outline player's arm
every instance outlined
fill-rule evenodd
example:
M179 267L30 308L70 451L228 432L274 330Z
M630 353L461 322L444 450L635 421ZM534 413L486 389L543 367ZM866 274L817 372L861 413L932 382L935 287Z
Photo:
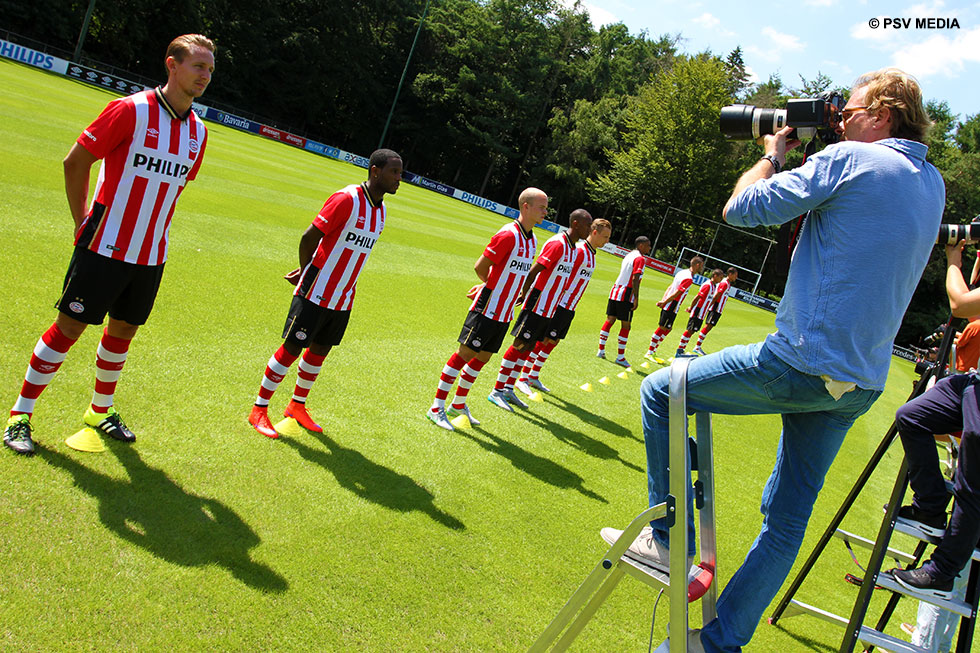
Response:
M639 290L640 284L642 277L642 272L639 272L632 275L631 286L633 290L632 294L633 296L633 310L636 310L638 307L639 295Z
M482 282L486 283L489 277L490 270L494 262L485 255L481 255L477 260L474 266L475 273Z
M539 258L539 261L535 262L528 274L517 298L516 299L516 304L523 304L524 300L534 283L539 273L549 268L541 263Z
M301 238L299 246L299 267L287 273L284 277L287 281L293 285L297 284L303 271L312 260L318 247L320 242L325 234L320 230L315 222L307 227Z
M88 196L91 168L98 159L84 147L76 141L63 161L65 184L65 188L71 215L74 223L74 230L77 232L86 216L88 204Z

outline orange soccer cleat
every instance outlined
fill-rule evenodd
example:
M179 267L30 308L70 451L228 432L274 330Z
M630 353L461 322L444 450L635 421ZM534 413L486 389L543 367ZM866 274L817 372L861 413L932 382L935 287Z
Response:
M253 405L251 412L248 418L248 422L260 433L267 437L275 439L279 437L278 433L274 428L268 417L268 410L267 406L261 406Z
M285 417L295 419L300 426L310 431L318 433L323 433L322 427L314 421L307 411L305 404L290 400L284 412Z

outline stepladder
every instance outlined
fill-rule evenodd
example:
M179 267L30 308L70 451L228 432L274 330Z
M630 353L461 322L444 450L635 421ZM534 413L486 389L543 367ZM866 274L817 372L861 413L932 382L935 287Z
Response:
M671 364L669 388L669 492L665 501L648 508L635 517L575 591L546 629L529 649L531 653L567 650L624 576L629 576L667 594L669 600L668 627L669 649L662 647L656 650L687 653L690 617L689 603L701 599L702 623L707 623L716 617L717 584L715 512L711 414L699 412L695 414L695 437L690 436L686 397L687 371L692 357L679 357ZM668 569L628 550L650 521L664 519L668 527L670 551L681 555L670 555ZM696 569L689 567L687 552L690 544L688 527L692 503L699 515L700 561ZM672 584L671 579L683 579Z

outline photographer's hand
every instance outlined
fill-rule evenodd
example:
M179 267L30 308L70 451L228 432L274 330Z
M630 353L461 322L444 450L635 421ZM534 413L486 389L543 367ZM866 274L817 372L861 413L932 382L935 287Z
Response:
M787 140L787 136L795 128L791 127L785 127L772 135L767 135L760 138L757 143L764 146L766 155L774 156L779 162L781 167L785 165L785 154L799 146L802 142L797 139Z
M765 158L761 158L757 163L740 177L722 213L724 219L734 199L745 189L760 180L770 178L777 172L772 162ZM798 139L787 140L787 136L793 128L785 127L772 135L767 135L755 142L765 147L765 156L771 156L777 160L781 169L785 163L785 153L801 145Z
M962 261L962 251L965 244L965 240L960 240L956 245L947 245L945 249L948 266L954 266L958 268L961 267Z

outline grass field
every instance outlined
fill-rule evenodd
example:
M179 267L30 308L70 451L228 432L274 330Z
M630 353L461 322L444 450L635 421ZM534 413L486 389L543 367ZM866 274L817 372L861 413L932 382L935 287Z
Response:
M645 506L645 465L637 401L642 373L620 381L617 367L594 357L597 334L618 259L600 252L596 277L582 302L568 339L555 350L541 376L554 392L526 412L506 413L484 401L500 357L495 357L473 388L471 406L483 427L449 434L423 419L469 304L463 293L475 282L472 265L502 217L406 184L387 200L390 219L361 280L346 341L329 356L308 403L326 433L268 440L245 423L266 363L276 347L292 289L281 276L296 265L299 236L331 191L363 179L365 171L210 123L210 141L201 175L185 190L172 225L170 259L153 316L134 341L115 401L140 440L131 447L108 441L105 454L83 454L67 448L63 440L77 430L92 390L98 329L88 329L38 404L34 420L40 453L31 459L0 450L0 650L154 650L523 651L533 642L606 549L597 534L602 525L623 526ZM0 405L14 403L32 347L51 321L70 252L71 226L59 164L73 140L113 95L0 59L0 137L7 153L0 168L0 325ZM760 528L759 499L776 454L778 417L715 418L720 581L728 580ZM885 394L851 431L817 504L803 553L808 553L910 390L911 365L895 359ZM654 594L637 582L623 582L576 642L580 651L644 651ZM843 630L805 616L760 627L747 651L837 651ZM858 589L843 582L845 572L859 574L842 546L832 546L797 598L847 616ZM708 351L761 339L772 327L773 315L732 300L704 346ZM900 454L894 447L843 526L874 538ZM652 299L668 285L668 276L649 272L627 354L637 363L658 318ZM914 618L915 604L903 600L889 631ZM273 400L272 411L283 409L292 389L294 370ZM667 606L661 600L654 639L665 636ZM676 348L680 327L662 345L666 353ZM597 387L591 394L577 388L588 380Z

